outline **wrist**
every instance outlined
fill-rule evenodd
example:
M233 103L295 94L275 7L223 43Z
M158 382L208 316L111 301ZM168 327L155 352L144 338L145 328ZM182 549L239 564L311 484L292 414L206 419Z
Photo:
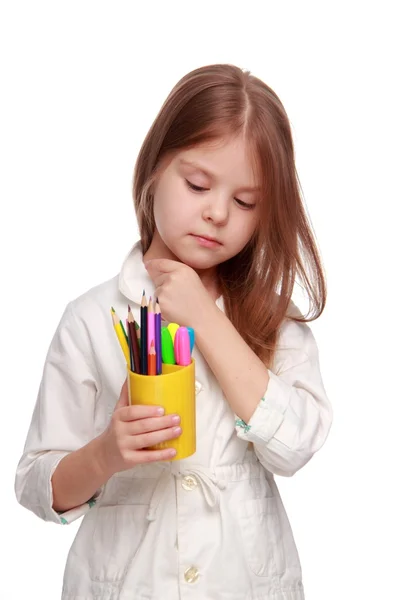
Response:
M217 329L225 316L215 303L212 303L199 315L193 326L196 337L196 343L200 346L212 336L216 334L216 327Z
M107 450L106 439L106 432L104 432L90 442L90 459L96 475L102 485L115 474L115 470L113 469L109 459L109 454Z

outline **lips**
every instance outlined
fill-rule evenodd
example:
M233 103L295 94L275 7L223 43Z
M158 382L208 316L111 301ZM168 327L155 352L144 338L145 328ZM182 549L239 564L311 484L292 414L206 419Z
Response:
M190 234L193 235L195 237L201 238L221 245L221 242L218 240L210 236L199 234Z

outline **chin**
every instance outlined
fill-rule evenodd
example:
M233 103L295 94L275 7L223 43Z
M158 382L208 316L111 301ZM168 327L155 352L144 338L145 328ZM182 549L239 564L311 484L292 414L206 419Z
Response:
M175 249L174 253L178 260L195 270L204 270L213 268L225 259L221 260L216 260L216 257L207 256L207 253L195 252L191 251L182 249L182 250Z

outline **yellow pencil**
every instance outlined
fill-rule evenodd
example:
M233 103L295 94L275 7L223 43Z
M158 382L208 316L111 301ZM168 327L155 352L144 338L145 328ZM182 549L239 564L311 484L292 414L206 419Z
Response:
M126 336L122 328L121 322L114 309L111 307L111 312L114 328L122 350L124 354L126 361L129 366L130 363L130 353L128 344L126 340Z

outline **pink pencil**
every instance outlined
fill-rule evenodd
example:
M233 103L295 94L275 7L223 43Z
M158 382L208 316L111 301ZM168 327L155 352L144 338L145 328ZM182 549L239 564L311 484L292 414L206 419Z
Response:
M150 354L150 348L153 341L153 343L155 348L155 316L154 305L151 297L150 296L147 316L148 320L147 343L148 350L148 354Z

